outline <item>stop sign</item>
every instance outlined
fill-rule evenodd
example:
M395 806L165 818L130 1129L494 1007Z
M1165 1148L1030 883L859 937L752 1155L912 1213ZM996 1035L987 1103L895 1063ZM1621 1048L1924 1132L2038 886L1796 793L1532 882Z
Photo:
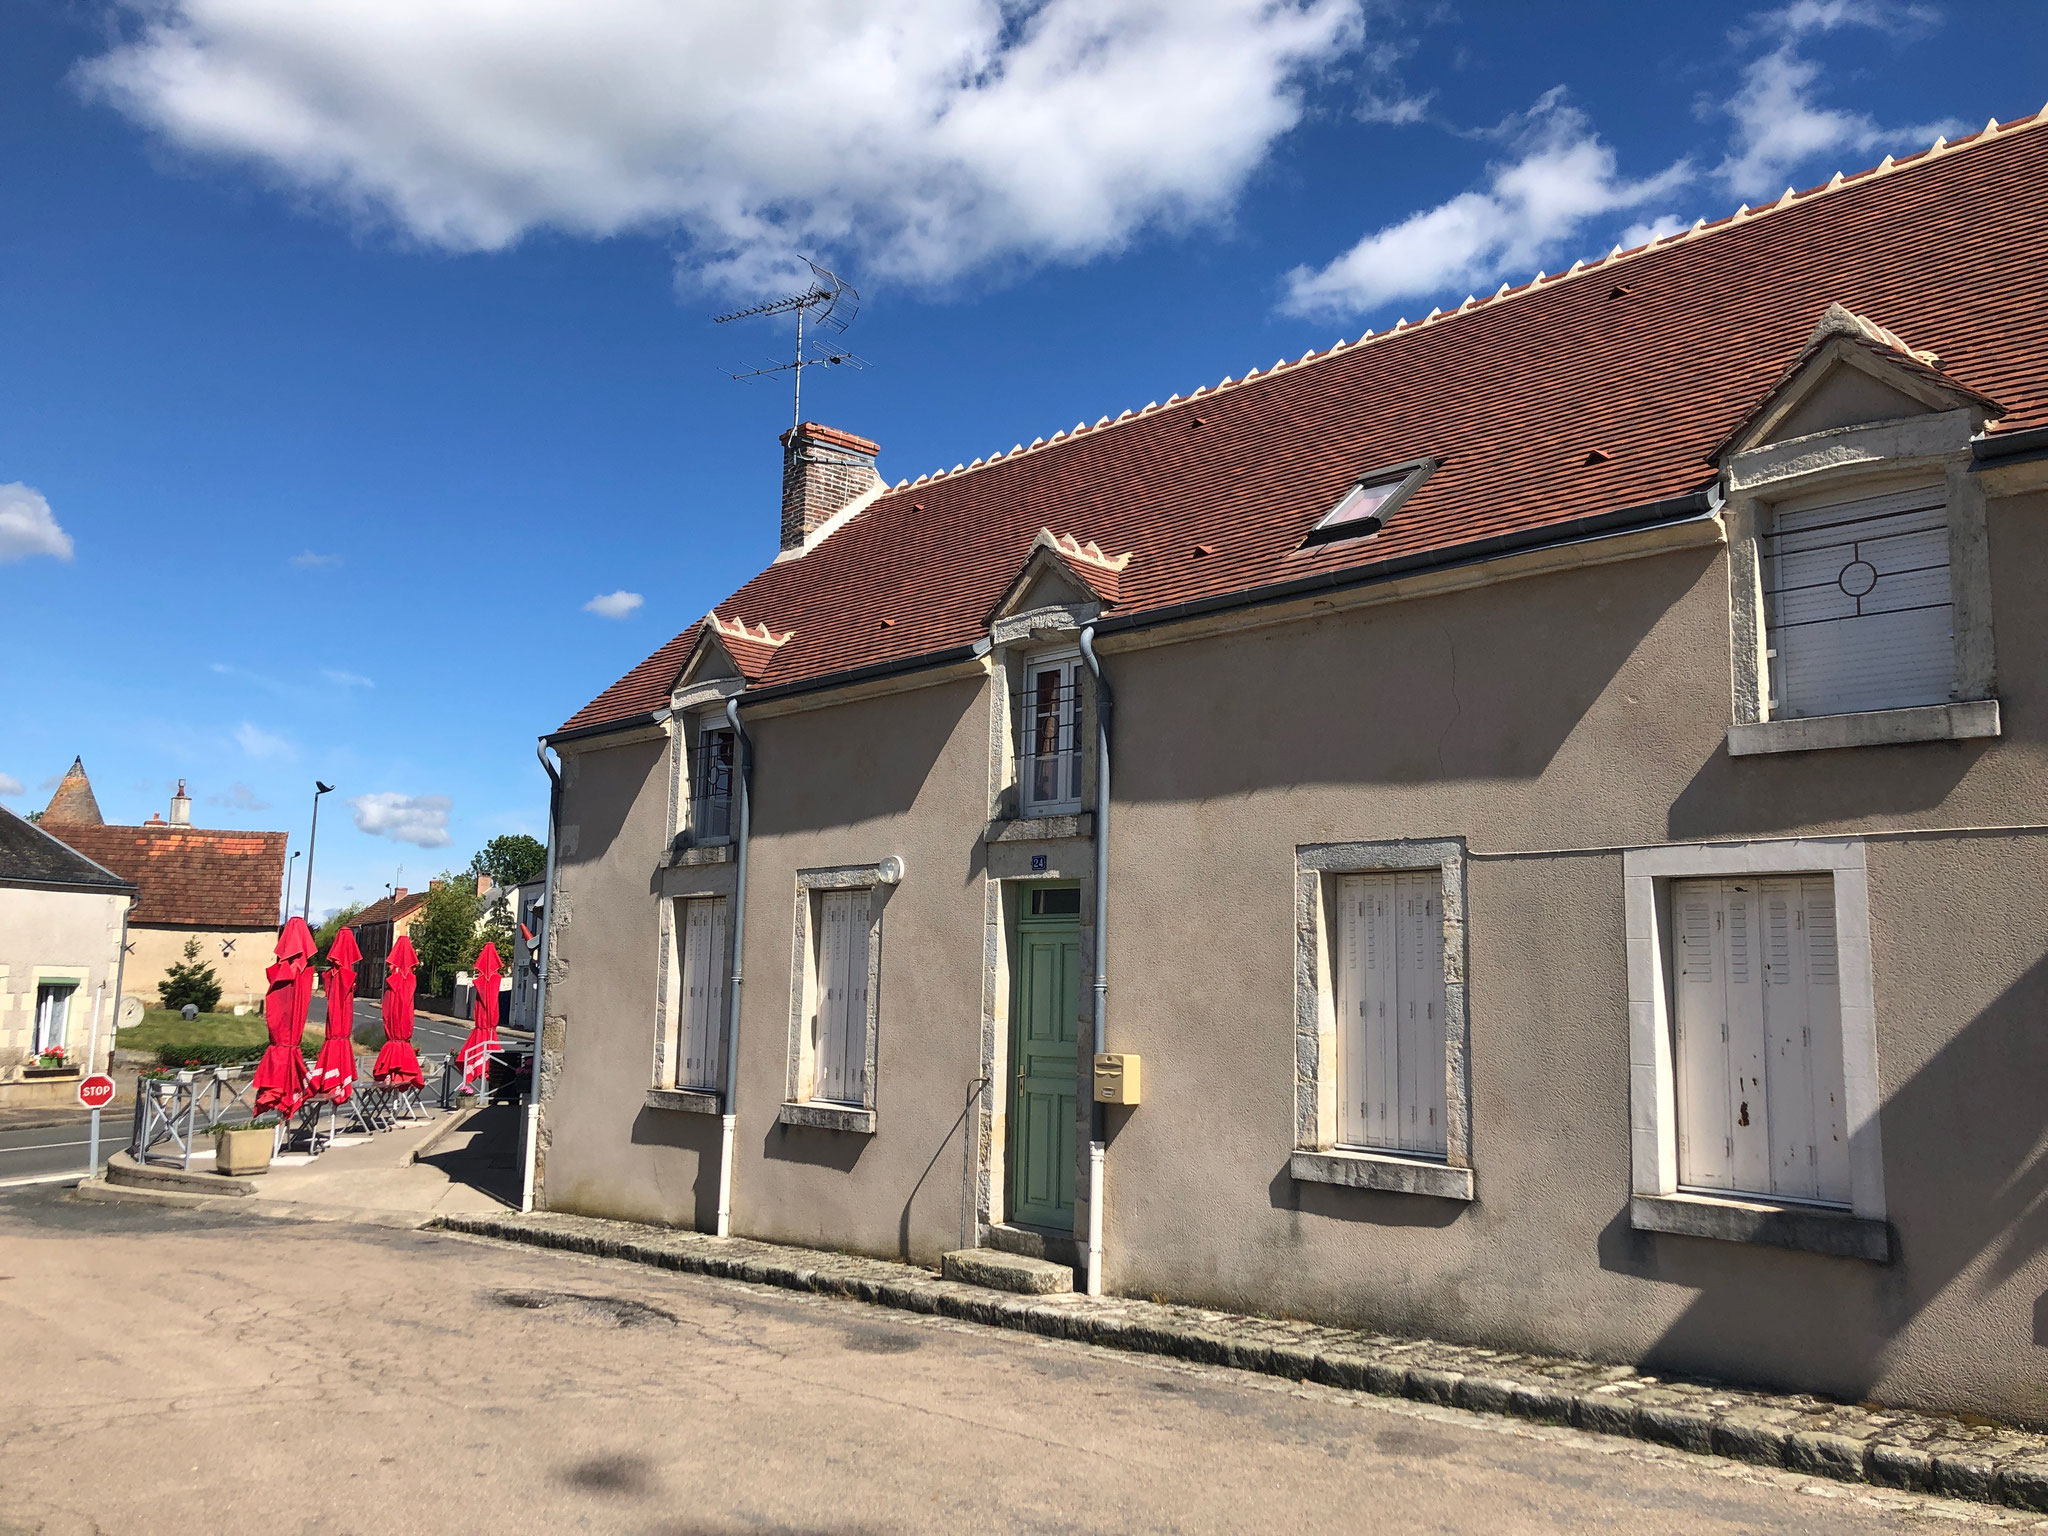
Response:
M77 1097L82 1106L91 1109L100 1109L112 1103L117 1093L117 1085L111 1076L101 1073L89 1075L81 1079L77 1088Z

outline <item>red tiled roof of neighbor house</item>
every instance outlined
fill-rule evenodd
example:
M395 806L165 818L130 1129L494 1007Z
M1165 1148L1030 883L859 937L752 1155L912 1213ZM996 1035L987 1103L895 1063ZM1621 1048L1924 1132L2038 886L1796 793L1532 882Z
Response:
M2043 115L1878 168L1345 346L968 467L895 487L804 553L773 564L715 609L722 619L790 635L751 682L768 688L951 651L984 634L992 605L1019 572L1041 530L1130 559L1118 572L1113 617L1418 558L1500 537L1542 537L1544 530L1688 495L1713 479L1708 457L1784 372L1833 302L1938 356L1941 375L2001 403L2001 433L2048 424L2048 109ZM1442 462L1374 538L1304 546L1304 536L1362 473L1427 456ZM692 627L572 716L565 731L628 721L664 704L698 632Z
M359 929L365 925L390 921L403 921L416 912L425 904L428 893L424 891L400 892L395 898L390 896L379 898L349 920L348 927Z
M138 886L131 923L200 929L277 928L287 841L285 832L215 830L168 826L67 825L50 827L65 844Z

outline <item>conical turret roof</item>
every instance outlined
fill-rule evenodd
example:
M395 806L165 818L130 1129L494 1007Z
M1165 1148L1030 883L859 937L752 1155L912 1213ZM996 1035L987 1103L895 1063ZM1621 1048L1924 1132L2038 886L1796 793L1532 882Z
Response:
M103 825L104 820L79 756L75 759L46 807L43 819L52 824Z

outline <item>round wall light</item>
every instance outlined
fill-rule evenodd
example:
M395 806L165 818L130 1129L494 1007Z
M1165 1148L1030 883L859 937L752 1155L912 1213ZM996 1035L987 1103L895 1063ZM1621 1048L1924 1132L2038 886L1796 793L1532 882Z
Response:
M877 867L877 879L881 884L892 886L899 884L903 877L905 868L903 860L899 856L891 855L882 858Z

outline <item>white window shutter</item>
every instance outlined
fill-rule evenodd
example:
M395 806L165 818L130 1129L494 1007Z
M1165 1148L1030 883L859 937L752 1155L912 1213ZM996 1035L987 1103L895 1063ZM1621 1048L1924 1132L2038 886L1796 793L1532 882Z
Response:
M1854 501L1815 505L1802 501L1780 506L1764 543L1763 578L1774 717L1800 717L1943 703L1954 697L1953 616L1945 488L1939 484Z
M847 1102L862 1103L866 1092L866 1040L869 1005L869 979L872 936L871 893L865 890L848 893L848 936L845 991L847 1000L842 1025L841 1049L843 1061L841 1075Z
M1840 1002L1840 984L1833 883L1829 878L1809 877L1801 881L1807 960L1807 1013L1812 1036L1812 1075L1814 1086L1816 1156L1816 1199L1848 1205L1851 1193Z
M845 1096L843 1041L847 1000L845 986L846 957L849 946L850 911L846 892L826 892L821 899L820 953L817 967L820 998L819 1027L814 1045L815 1077L814 1097L843 1103Z
M1676 1029L1676 1078L1681 1182L1699 1188L1724 1189L1733 1187L1729 1063L1721 957L1722 901L1718 881L1691 881L1674 884L1670 897L1677 950L1673 965Z
M1720 882L1720 932L1729 1080L1727 1087L1731 1174L1734 1188L1751 1190L1768 1189L1772 1157L1768 1120L1768 1039L1765 1021L1765 977L1759 954L1758 882L1738 879Z
M1337 882L1337 957L1338 1073L1343 1091L1338 1135L1343 1144L1443 1155L1447 1144L1444 1122L1445 1039L1441 877L1433 871L1343 876Z

